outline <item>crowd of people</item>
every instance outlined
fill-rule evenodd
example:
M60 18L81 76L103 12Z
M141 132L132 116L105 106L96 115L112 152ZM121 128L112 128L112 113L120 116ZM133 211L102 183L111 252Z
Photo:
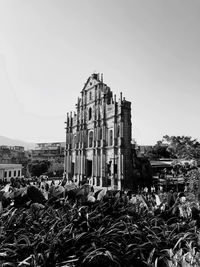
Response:
M190 195L190 200L188 197L188 192L178 192L174 190L164 191L162 185L156 188L152 184L151 188L145 187L141 189L136 193L130 190L125 191L117 190L95 189L88 184L79 185L79 186L74 183L62 185L62 181L56 184L54 180L50 181L42 178L38 178L32 181L24 178L18 179L11 178L10 182L6 185L1 185L0 194L0 210L1 210L9 205L15 205L16 207L25 206L29 207L33 203L47 204L63 205L69 201L79 203L82 205L93 205L103 200L117 201L125 205L136 206L138 210L145 209L153 214L161 213L167 211L177 216L187 217L192 216L192 208L199 210L199 204L195 197Z

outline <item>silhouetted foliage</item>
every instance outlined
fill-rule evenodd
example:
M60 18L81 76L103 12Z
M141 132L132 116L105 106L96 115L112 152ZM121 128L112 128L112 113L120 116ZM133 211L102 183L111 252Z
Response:
M156 145L155 146L154 145L152 149L148 150L148 152L144 155L147 157L151 160L157 160L161 158L173 158L172 152L168 151L168 146L163 144L161 141L158 141Z
M144 186L150 187L152 183L152 168L149 159L146 157L140 157L134 156L133 159L133 174L132 185L131 187L136 190L137 188L138 190L138 186L141 187L146 187Z
M162 142L165 143L167 143L167 151L173 156L177 158L192 159L196 159L200 158L200 144L196 139L192 139L192 137L188 136L171 136L165 135L163 138Z
M50 165L50 162L48 161L37 161L35 162L29 163L28 165L29 171L31 174L31 176L36 176L38 177L43 174L47 172Z
M171 136L165 135L162 140L157 142L155 146L151 149L146 152L145 156L146 156L151 160L156 160L162 158L169 158L176 159L174 158L185 159L196 159L200 158L200 144L196 139L192 139L192 137L188 136Z
M63 176L64 168L64 164L62 163L55 162L51 162L51 163L48 170L47 175L50 177L57 176L61 177L59 176Z

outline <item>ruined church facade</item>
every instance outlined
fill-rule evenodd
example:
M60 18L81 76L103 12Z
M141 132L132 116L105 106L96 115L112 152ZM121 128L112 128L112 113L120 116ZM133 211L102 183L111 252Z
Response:
M104 187L121 190L131 180L132 170L131 139L132 135L131 131L132 127L131 122L131 102L125 100L121 92L118 102L111 90L103 81L103 75L97 74L92 74L88 79L81 92L81 97L79 97L76 106L76 110L72 115L72 112L67 113L66 126L66 138L65 161L64 165L65 171L65 176L68 182L72 180L78 183L86 179L91 185L99 187Z

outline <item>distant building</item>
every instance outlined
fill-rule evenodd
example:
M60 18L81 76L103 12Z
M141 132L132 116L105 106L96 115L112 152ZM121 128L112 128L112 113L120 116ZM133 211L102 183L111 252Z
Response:
M1 146L0 147L0 163L5 164L25 164L23 163L27 162L27 157L26 153L24 149L24 147L20 146L7 146L3 145Z
M64 162L64 158L65 142L54 142L52 143L37 143L36 147L33 151L32 149L32 159L45 160L55 161Z
M121 92L119 101L116 100L116 95L113 96L111 89L103 82L103 76L98 74L92 74L88 79L84 87L81 92L81 96L78 100L76 106L76 113L67 114L66 127L66 139L65 162L65 173L68 181L73 180L77 182L88 179L91 185L103 187L110 187L114 189L118 189L127 188L132 175L132 146L131 141L132 137L131 128L131 103L123 98Z
M5 150L9 150L13 151L24 152L24 147L22 146L7 146L4 145L0 146L0 151Z
M24 147L22 146L11 146L10 149L14 151L20 152L24 152Z
M8 183L12 177L15 178L19 177L19 179L22 175L22 165L20 164L0 164L0 180L6 180Z

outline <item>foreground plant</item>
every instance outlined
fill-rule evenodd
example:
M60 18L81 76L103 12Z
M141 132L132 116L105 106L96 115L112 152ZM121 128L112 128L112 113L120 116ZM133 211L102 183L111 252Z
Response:
M90 266L120 266L124 267L135 266L164 267L172 267L179 266L183 267L196 266L200 266L199 252L200 248L200 234L195 221L190 218L179 218L171 214L160 214L156 216L143 207L126 204L116 199L104 200L88 205L82 206L78 204L66 202L58 208L48 205L34 203L28 208L8 208L1 214L0 223L1 227L0 236L0 266L17 266L21 267L28 266L32 267L75 266L79 266L83 267Z

